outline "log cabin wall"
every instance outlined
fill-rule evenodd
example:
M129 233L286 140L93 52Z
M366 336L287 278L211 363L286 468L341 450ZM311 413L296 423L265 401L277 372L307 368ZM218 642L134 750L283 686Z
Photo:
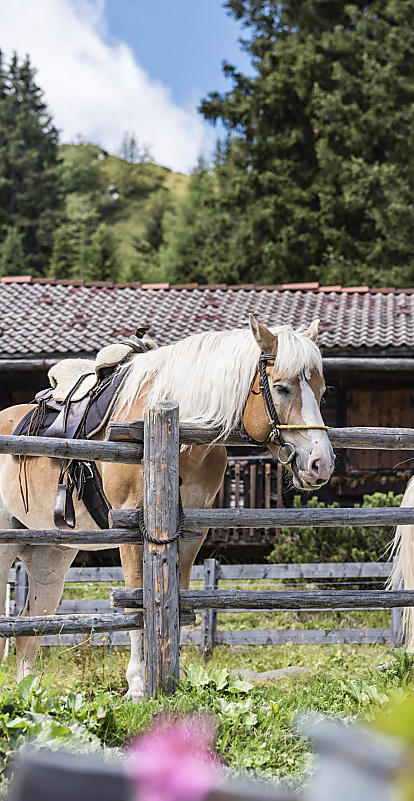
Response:
M414 374L407 372L365 372L350 371L347 375L336 375L328 376L328 382L334 388L328 397L335 398L333 406L326 415L327 424L341 426L355 426L414 427ZM358 502L364 494L370 494L377 491L400 493L404 491L408 481L414 473L414 452L406 451L364 450L344 450L337 453L335 474L328 488L324 488L322 496L335 498L335 494L342 505Z

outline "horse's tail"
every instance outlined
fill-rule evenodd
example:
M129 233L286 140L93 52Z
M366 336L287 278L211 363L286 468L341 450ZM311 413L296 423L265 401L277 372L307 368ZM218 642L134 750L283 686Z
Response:
M392 550L394 558L393 568L388 583L388 588L396 590L401 589L410 590L414 590L414 524L409 525L399 525L396 529ZM405 646L409 652L414 652L414 607L405 607L403 611L403 621L402 623ZM414 476L407 485L401 504L402 507L414 507Z

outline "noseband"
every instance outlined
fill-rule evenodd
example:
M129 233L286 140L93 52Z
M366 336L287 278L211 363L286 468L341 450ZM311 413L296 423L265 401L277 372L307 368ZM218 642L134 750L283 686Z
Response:
M251 388L251 392L256 395L262 394L265 407L271 427L271 431L269 435L265 440L261 442L252 438L244 428L243 438L255 445L263 446L270 443L279 445L277 456L278 461L283 465L287 465L291 464L292 470L299 481L300 481L295 460L296 450L293 444L285 441L281 434L281 430L303 430L318 429L327 431L328 427L324 425L297 425L281 424L273 401L266 369L268 363L276 360L276 354L260 354L258 368L260 377L259 384L259 388L257 392ZM289 451L286 459L282 459L282 451L287 449Z

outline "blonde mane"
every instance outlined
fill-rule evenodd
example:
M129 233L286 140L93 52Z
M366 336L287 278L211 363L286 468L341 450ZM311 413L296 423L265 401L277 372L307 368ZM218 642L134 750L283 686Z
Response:
M227 331L194 334L174 344L133 357L129 371L118 398L116 413L126 416L134 400L143 393L144 387L149 386L146 396L147 403L151 405L162 399L174 399L179 403L180 419L202 426L219 427L223 436L239 425L260 355L258 347L249 329L235 329ZM289 379L315 369L322 374L322 358L318 346L301 331L295 331L289 325L270 328L278 337L276 368Z

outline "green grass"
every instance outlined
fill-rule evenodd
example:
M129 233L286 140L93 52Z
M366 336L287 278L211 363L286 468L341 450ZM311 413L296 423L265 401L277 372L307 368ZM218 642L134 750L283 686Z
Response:
M190 176L174 172L168 168L151 162L141 163L130 163L121 158L106 153L98 146L87 144L66 144L58 146L63 166L63 174L66 178L65 188L69 194L74 193L88 203L102 221L110 225L118 245L120 262L126 271L126 277L131 280L127 269L137 261L137 244L147 241L148 231L151 227L154 215L153 200L156 195L165 197L166 207L173 211L179 198L185 193ZM157 268L152 269L148 264L144 280L155 281L164 280ZM115 187L119 195L118 200L113 200L108 193L109 187Z
M216 727L216 747L221 759L232 771L251 770L264 777L297 783L306 767L310 751L310 745L296 736L294 722L299 710L306 709L350 719L370 720L397 690L406 692L412 683L412 661L400 652L394 660L386 653L387 668L380 668L372 652L369 666L367 662L368 652L356 654L354 649L349 660L349 646L335 650L343 653L338 659L332 659L334 652L320 654L320 660L329 670L318 668L293 680L256 686L227 677L223 667L231 655L231 651L218 648L206 675L204 669L190 668L187 681L181 683L175 695L134 704L124 697L125 654L110 655L103 649L84 649L80 657L85 663L78 673L68 672L63 652L43 655L39 667L46 671L54 668L53 680L45 676L47 688L23 682L23 691L15 686L9 673L0 698L0 731L4 760L12 753L22 735L28 733L36 740L42 738L55 747L69 743L76 749L97 747L99 743L111 748L123 749L130 740L149 726L154 715L161 713L175 715L199 709L213 717ZM183 662L188 666L198 659L191 649L186 649ZM240 666L240 652L233 654L232 666ZM220 669L214 670L214 664L220 664ZM318 652L310 647L314 657Z
M149 726L154 715L161 712L176 715L196 709L210 714L214 719L217 733L216 746L221 759L231 771L249 770L268 778L297 783L308 764L310 745L295 735L294 720L299 710L306 709L350 719L371 720L395 693L407 693L412 685L413 661L402 652L391 652L388 645L289 645L242 647L217 646L205 672L198 648L191 646L182 647L182 681L175 695L134 704L125 697L128 650L105 647L95 648L86 643L72 648L43 648L38 657L38 675L49 684L47 689L35 684L33 692L16 688L14 656L10 653L0 701L0 753L6 761L26 733L36 740L40 736L32 716L45 715L43 730L49 732L55 747L70 741L75 749L101 747L123 749L130 740ZM389 612L378 610L365 612L281 613L219 614L219 628L352 628L360 626L388 627L390 618ZM309 669L297 676L234 688L235 676L225 672L248 668L260 672L294 665ZM66 584L65 598L105 598L108 594L108 584ZM263 589L282 585L268 582L239 582L236 586ZM6 715L18 721L17 728L7 727ZM225 681L217 684L217 677L225 676Z

